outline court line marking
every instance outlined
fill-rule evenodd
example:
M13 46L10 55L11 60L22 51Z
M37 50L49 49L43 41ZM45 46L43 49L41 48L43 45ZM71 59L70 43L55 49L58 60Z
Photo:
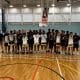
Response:
M58 58L56 56L56 59L59 71L61 76L63 76L60 66ZM62 78L61 80L63 80Z
M31 57L30 57L28 58L28 57L29 56L21 56L23 57L17 56L8 56L6 57L2 57L3 59L6 58L10 58L14 59L15 58L20 58L18 59L23 58L25 58L28 59L26 58L30 59L31 58L36 58L35 56ZM80 58L75 58L71 59L70 57L66 58L60 58L58 57L59 60L63 60L66 59L71 61L72 60L76 61L74 60L80 60ZM57 59L53 57L42 57L38 56L40 57L37 56L37 58L42 58L51 59ZM56 57L56 56L55 55L55 57Z
M37 60L42 60L40 59L51 61L56 60L56 58L42 58L44 57L40 58L42 57L37 58L39 57L35 58L37 57L31 58L32 57L28 58L25 58L24 59L25 60L30 59L28 60L32 59ZM80 61L80 60L76 59L67 59L67 60L62 58L62 59L57 58L59 59L57 60L69 61ZM6 63L4 62L8 62L12 60L7 60L9 61L4 60L4 61L1 61L0 64L3 65ZM22 59L23 59L23 58L18 58L17 60ZM13 59L15 59L14 57ZM61 64L61 63L60 62L60 64Z
M4 79L3 80L7 78L7 79L14 80L12 77L0 77L1 78L3 78L0 80Z
M38 64L39 66L42 61L40 60L37 64L37 66L33 74L32 79L33 80L35 80L36 75L39 68Z

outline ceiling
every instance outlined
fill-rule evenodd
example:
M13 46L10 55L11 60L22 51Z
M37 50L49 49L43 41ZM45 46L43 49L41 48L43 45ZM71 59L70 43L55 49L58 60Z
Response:
M4 6L4 7L8 8L10 6L8 5L13 5L15 7L23 7L23 5L27 5L27 7L38 7L36 5L40 4L42 7L51 7L51 6L54 2L55 6L64 6L68 3L71 3L72 6L80 6L80 0L0 0L0 7Z

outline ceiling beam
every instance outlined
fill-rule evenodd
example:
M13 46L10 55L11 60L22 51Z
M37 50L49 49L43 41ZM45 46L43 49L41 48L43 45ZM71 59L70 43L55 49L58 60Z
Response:
M3 0L8 3L6 4L10 4L10 1L9 0Z

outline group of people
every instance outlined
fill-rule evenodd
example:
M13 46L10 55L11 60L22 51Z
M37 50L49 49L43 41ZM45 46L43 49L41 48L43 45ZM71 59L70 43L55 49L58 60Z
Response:
M4 33L4 34L0 32L0 46L3 53L7 53L11 52L14 53L12 52L17 53L21 52L25 53L27 52L32 53L36 51L43 51L52 53L61 54L72 54L72 56L74 51L79 52L79 44L80 36L76 33L71 32L62 30L61 31L52 29L48 29L48 31L46 32L43 30L31 30L27 31L25 30L21 30L15 31L17 30L12 30L9 32Z

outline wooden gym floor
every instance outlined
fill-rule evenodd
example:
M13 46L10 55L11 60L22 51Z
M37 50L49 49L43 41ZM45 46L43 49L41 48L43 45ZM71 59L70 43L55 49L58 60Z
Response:
M2 56L0 56L0 80L80 80L80 56L78 55L74 56L76 55L71 56L69 55L59 55L47 53L48 54L40 53L37 53L33 54L25 54L27 55L22 54L10 55L11 54L7 55L5 53L5 57L4 55Z

